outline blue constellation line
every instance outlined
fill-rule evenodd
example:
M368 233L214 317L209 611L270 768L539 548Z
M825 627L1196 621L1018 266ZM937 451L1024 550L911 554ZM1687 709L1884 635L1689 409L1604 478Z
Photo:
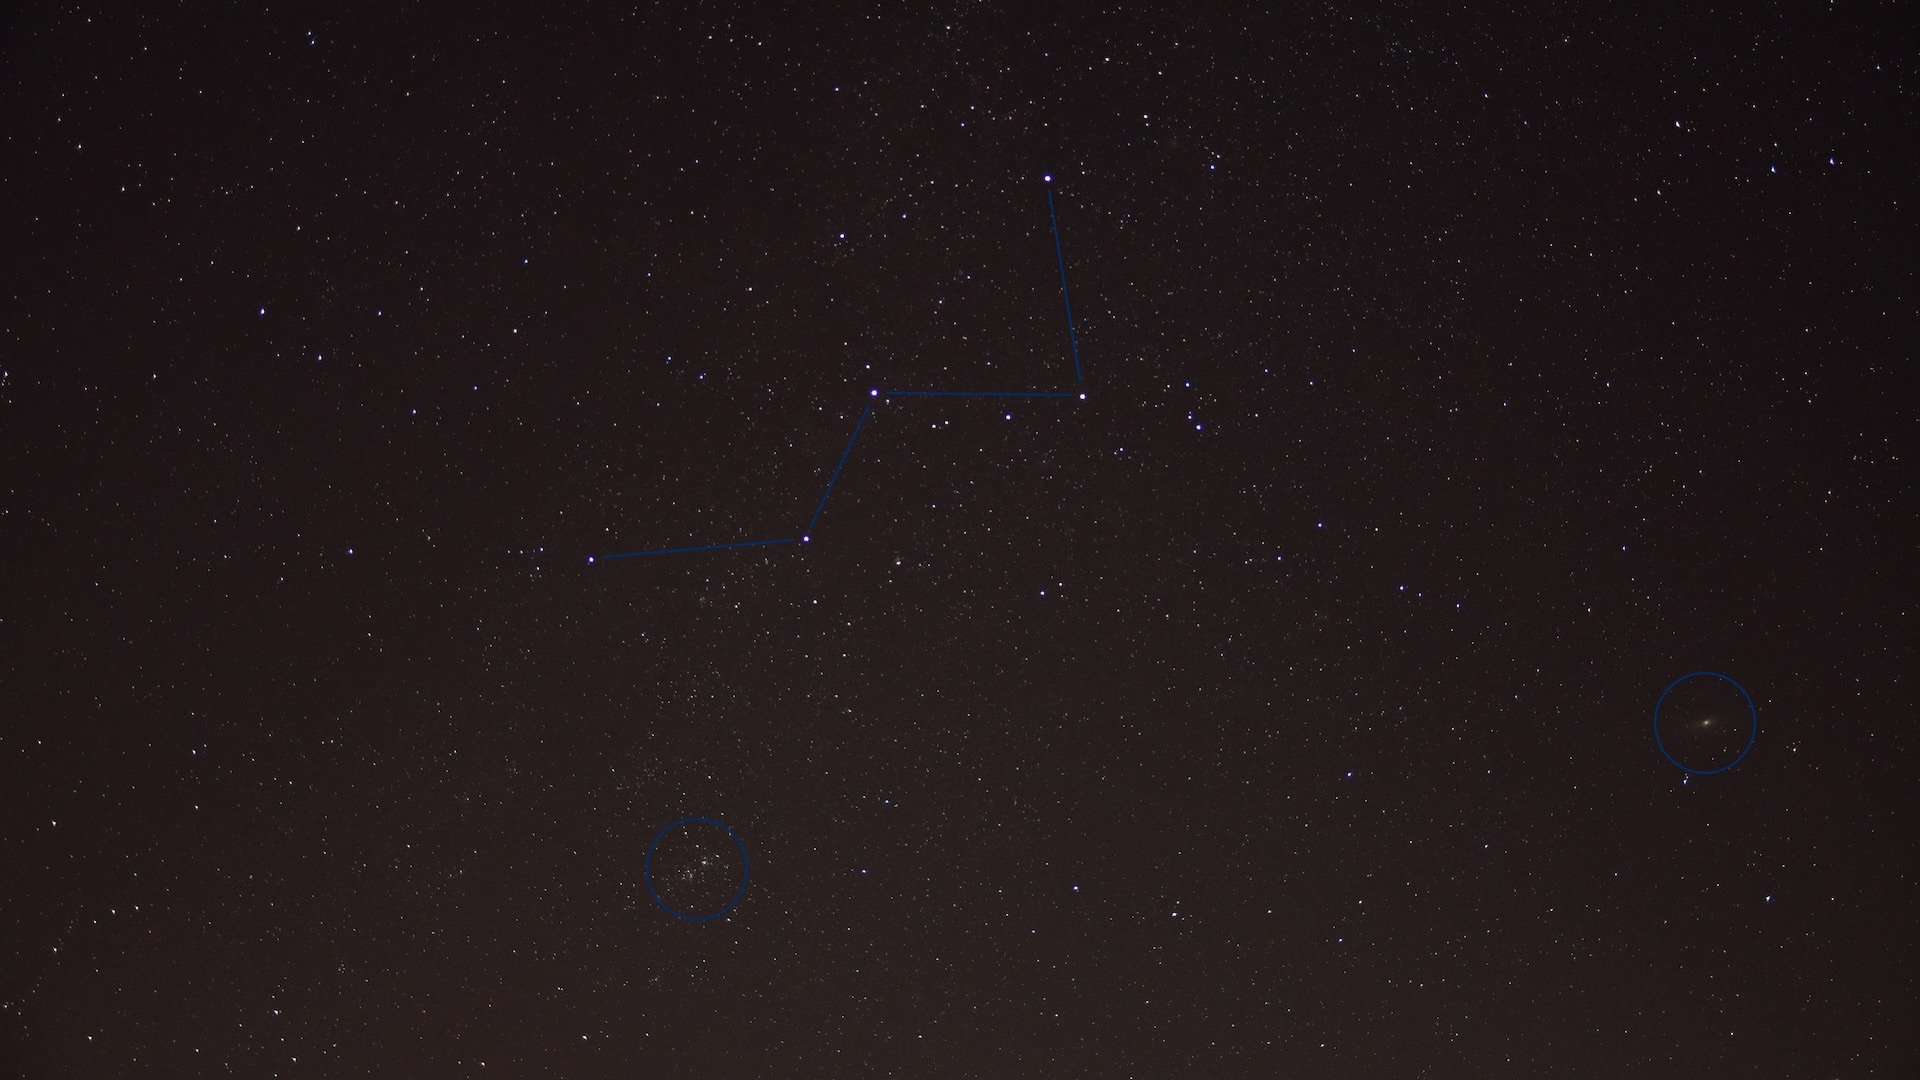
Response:
M880 397L990 397L1013 398L1060 398L1085 397L1085 393L1065 392L1012 391L913 391L892 390L880 392Z
M1076 386L1083 381L1077 347L1077 336L1074 329L1067 287L1066 273L1052 195L1051 175L1042 178L1048 183L1047 194L1049 217L1056 249L1057 261L1062 284L1062 296L1069 332L1070 347L1074 365Z
M858 419L841 458L828 482L827 487L807 527L807 533L803 533L803 540L810 540L810 532L823 512L828 498L850 454L873 403L869 400Z
M872 389L813 514L800 536L632 551L587 557L589 563L602 559L608 560L770 546L810 542L812 531L822 516L828 500L877 399L901 397L948 398L1086 399L1085 391L1018 391L996 390L965 391ZM1067 286L1066 272L1052 196L1051 175L1046 175L1048 212L1061 281L1063 306L1066 316L1076 387L1084 383Z
M774 539L649 550L604 555L597 558L608 560L649 555L663 555L784 544L796 542L794 538ZM595 557L589 555L589 561L594 561Z

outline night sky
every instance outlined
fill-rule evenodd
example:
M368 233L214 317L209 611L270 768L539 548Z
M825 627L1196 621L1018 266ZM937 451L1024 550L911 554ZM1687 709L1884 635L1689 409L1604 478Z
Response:
M53 1077L1906 1077L1920 1074L1914 738L1914 79L1920 44L1888 5L1366 13L1318 6L1270 15L921 4L757 14L549 3L415 12L32 4L0 20L0 1076ZM1051 398L905 397L895 390L1054 392ZM770 540L794 543L612 559L618 553Z

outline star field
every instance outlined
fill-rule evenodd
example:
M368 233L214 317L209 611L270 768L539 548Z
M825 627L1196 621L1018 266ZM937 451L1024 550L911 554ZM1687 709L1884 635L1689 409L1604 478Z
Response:
M9 19L0 143L7 235L0 352L0 1074L12 1076L1099 1077L1909 1076L1915 1071L1912 546L1911 36L1884 6L1776 6L1737 14L1565 4L1530 12L1011 10L952 3L718 14L698 5L219 13L65 4ZM980 389L1071 392L1062 400L892 396ZM607 554L771 539L794 543L615 560Z

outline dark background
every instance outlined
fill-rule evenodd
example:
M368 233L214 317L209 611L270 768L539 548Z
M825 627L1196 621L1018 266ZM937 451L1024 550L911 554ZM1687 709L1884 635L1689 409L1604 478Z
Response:
M5 15L0 195L0 1072L21 1076L1166 1077L1913 1076L1917 1063L1912 591L1914 38L1891 5L1627 8L1560 4L1383 15L1320 5L1260 16L948 4L712 15L704 6L440 5L427 12L34 4ZM653 905L640 866L658 830L690 815L725 821L751 852L751 887L725 918L687 923ZM1654 746L1652 706L1669 682L1702 669L1737 678L1759 705L1759 740L1736 769L1690 778ZM873 388L1086 390L1086 401L880 400L809 544L589 563L588 555L796 535ZM1050 173L1086 375L1075 387L1045 201Z

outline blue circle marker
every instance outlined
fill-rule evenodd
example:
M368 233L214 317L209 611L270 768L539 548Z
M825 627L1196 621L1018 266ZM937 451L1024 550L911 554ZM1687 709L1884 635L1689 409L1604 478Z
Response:
M1752 749L1757 738L1757 708L1751 696L1743 686L1729 676L1717 672L1697 671L1680 677L1670 684L1661 694L1654 711L1653 726L1656 745L1669 762L1688 773L1702 776L1713 775L1727 771L1742 761ZM1666 700L1673 690L1685 682L1698 677L1710 677L1720 679L1732 685L1742 696L1749 706L1750 732L1746 745L1732 762L1714 769L1697 769L1679 762L1666 748L1660 734L1660 714Z
M649 846L643 866L643 877L653 901L671 915L685 921L707 921L724 915L740 902L745 893L750 875L748 856L743 842L733 830L719 821L702 817L688 817L675 822L662 829ZM699 915L686 914L671 907L659 896L651 877L651 864L655 851L663 839L673 830L689 824L706 824L720 829L734 842L740 853L742 861L742 880L734 896L720 909L709 914Z

